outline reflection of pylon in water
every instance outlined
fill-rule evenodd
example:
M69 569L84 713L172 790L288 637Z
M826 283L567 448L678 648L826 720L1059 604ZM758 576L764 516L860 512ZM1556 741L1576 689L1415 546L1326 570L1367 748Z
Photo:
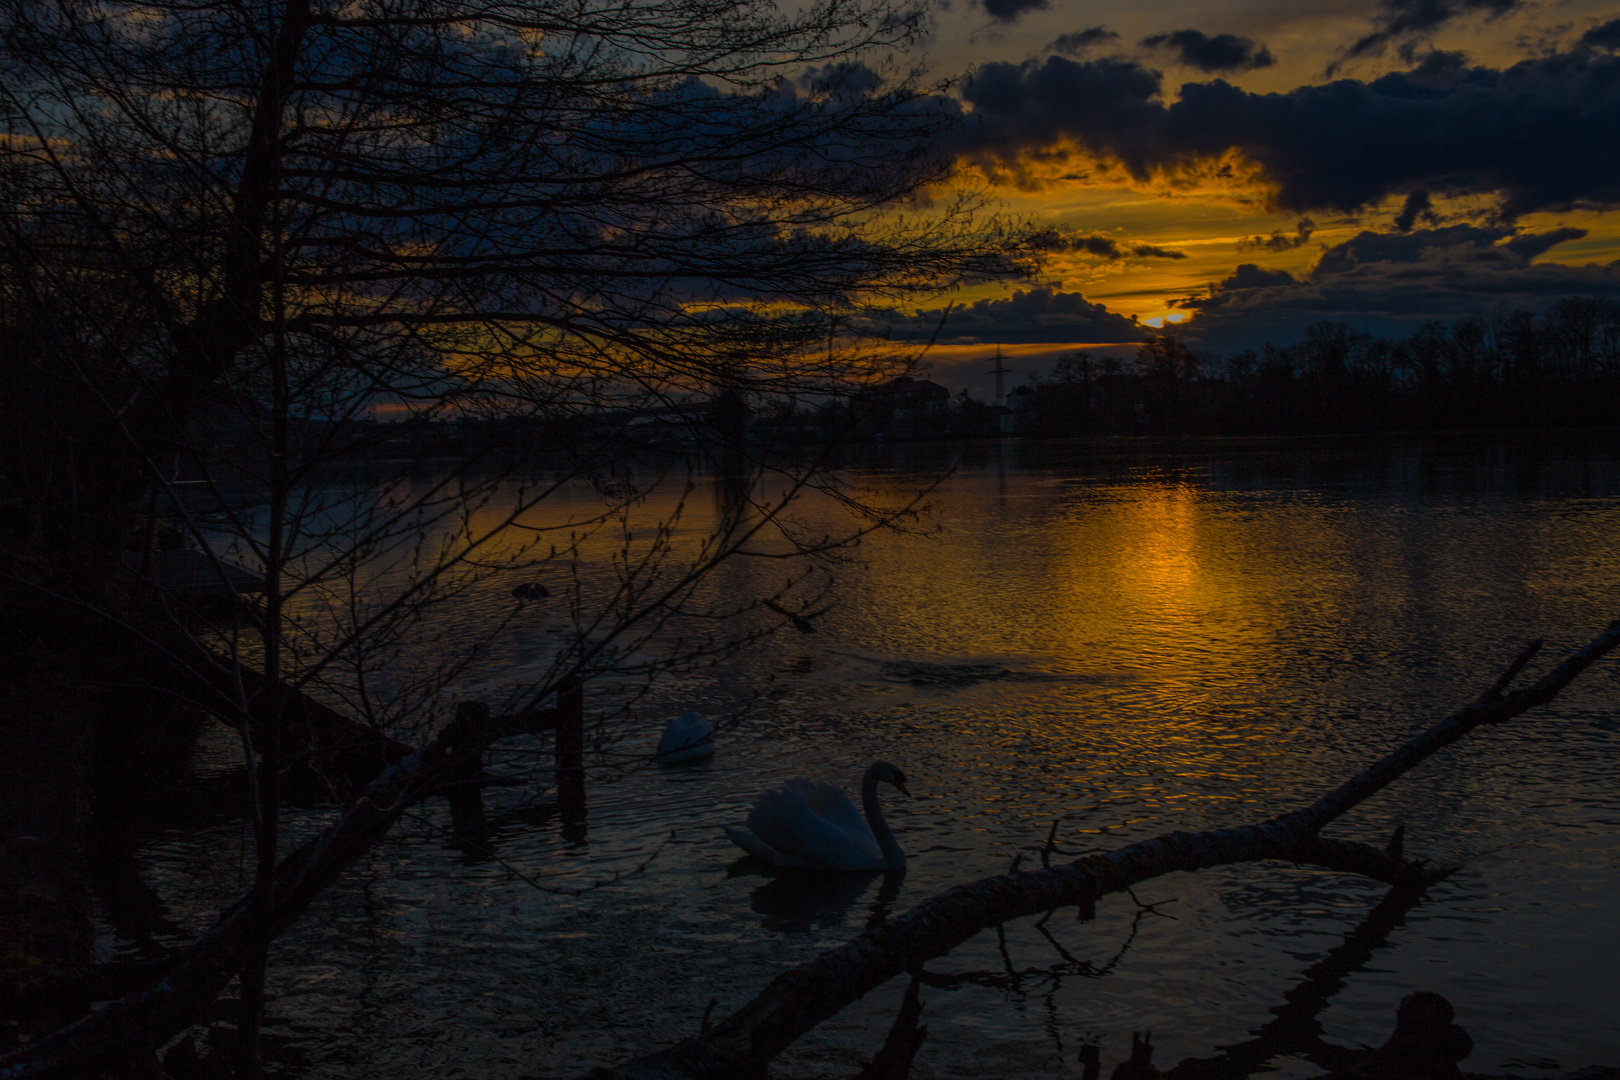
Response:
M995 404L1000 405L1005 404L1004 384L1004 375L1012 370L1004 365L1005 357L998 342L996 354L993 358L995 365L991 370L995 377Z

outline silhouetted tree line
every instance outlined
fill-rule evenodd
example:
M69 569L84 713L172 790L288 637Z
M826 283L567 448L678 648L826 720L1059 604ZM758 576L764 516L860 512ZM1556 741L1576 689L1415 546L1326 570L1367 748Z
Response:
M1168 333L1148 338L1132 360L1076 354L1058 359L1051 374L1015 391L1014 404L1024 434L1051 436L1098 434L1290 434L1411 429L1609 424L1620 414L1620 302L1572 296L1539 315L1528 312L1475 316L1450 323L1428 322L1406 338L1390 339L1359 332L1346 324L1324 321L1309 328L1302 341L1280 346L1272 343L1225 358L1191 349Z

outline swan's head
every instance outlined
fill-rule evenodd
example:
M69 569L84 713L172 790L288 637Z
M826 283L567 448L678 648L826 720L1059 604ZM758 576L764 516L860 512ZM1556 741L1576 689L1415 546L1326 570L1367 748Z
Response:
M893 764L883 761L878 761L873 764L869 770L869 774L874 776L879 781L888 783L894 786L903 794L910 795L903 772Z

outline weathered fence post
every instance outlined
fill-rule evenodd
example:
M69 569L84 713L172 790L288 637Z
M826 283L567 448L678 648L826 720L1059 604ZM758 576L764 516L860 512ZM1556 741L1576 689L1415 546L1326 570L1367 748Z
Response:
M447 797L452 815L453 834L456 840L482 843L487 832L481 786L477 782L485 776L481 753L446 774ZM488 705L470 701L457 704L454 718L443 734L444 741L451 756L459 754L467 742L480 736L488 728L490 712Z
M584 742L584 718L583 681L577 676L568 676L559 686L557 698L557 717L555 747L557 793L565 838L574 842L584 839L586 823L586 804L583 760Z

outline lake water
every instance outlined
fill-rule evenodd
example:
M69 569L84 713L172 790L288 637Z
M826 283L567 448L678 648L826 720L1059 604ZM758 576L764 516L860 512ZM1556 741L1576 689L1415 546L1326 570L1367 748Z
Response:
M282 1070L303 1077L568 1077L693 1035L710 1000L723 1017L784 970L945 888L1035 860L1054 819L1065 851L1112 847L1168 831L1252 822L1302 805L1480 692L1529 638L1547 637L1537 673L1620 616L1620 438L1609 432L1234 443L982 444L967 448L895 447L862 465L856 481L903 491L954 465L915 536L875 535L831 575L830 607L811 636L788 631L715 668L667 678L601 730L622 735L607 766L650 748L662 723L687 707L728 716L750 702L710 763L680 769L601 767L592 775L588 837L570 842L533 789L494 789L489 797L498 861L471 856L442 839L449 816L437 800L359 863L273 949L271 1029ZM1611 656L1551 706L1465 739L1337 823L1330 834L1380 843L1404 821L1409 855L1461 864L1320 1015L1330 1042L1382 1043L1402 995L1423 988L1447 995L1477 1047L1466 1068L1540 1075L1620 1060L1620 662ZM1136 895L1165 916L1140 915L1130 897L1105 897L1093 922L1058 913L1041 934L1028 919L983 935L929 969L996 976L923 993L928 1031L914 1077L1079 1076L1079 1044L1100 1041L1106 1070L1128 1054L1131 1030L1152 1029L1160 1067L1241 1041L1385 891L1361 879L1269 862L1151 880ZM852 790L875 757L901 765L913 794L884 801L911 864L902 880L854 877L806 891L744 865L718 826L743 820L754 793L794 775L833 780ZM141 853L145 876L179 926L196 929L239 888L246 865L240 824L152 836ZM776 1063L782 1077L846 1076L881 1045L904 984L898 979L805 1037ZM545 661L551 627L540 607L504 632L478 687L488 695ZM727 572L719 587L747 598L780 587L783 566L752 561ZM461 610L469 625L510 610L500 589ZM624 701L624 685L591 684L592 714ZM494 768L529 766L538 747L517 743ZM1284 1077L1319 1073L1303 1060L1273 1061ZM289 818L295 836L320 825L310 812ZM806 519L836 512L811 499ZM106 952L129 949L108 930Z

